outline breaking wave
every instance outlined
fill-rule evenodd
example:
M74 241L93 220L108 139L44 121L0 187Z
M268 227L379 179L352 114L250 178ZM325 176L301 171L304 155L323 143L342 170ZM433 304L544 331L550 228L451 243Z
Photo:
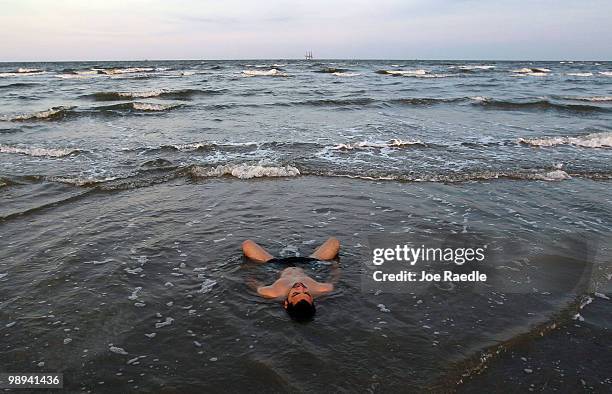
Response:
M46 110L33 113L29 114L18 115L8 119L8 120L13 121L19 121L42 120L58 120L68 116L75 107L68 107L58 106Z
M0 145L0 153L16 154L20 154L37 157L63 157L80 153L83 150L71 148L45 148L25 147L2 145Z
M518 75L539 76L548 76L551 70L547 68L522 68L520 69L512 70L512 73L514 73Z
M452 65L454 66L449 66L450 69L458 69L467 71L478 70L490 70L495 68L497 66L493 65L462 65L458 66Z
M252 165L246 164L230 164L226 165L220 165L215 167L207 168L196 166L191 167L191 175L198 177L211 177L232 176L241 179L247 179L265 177L292 177L300 175L300 171L295 167L289 166L290 165L277 167L273 166Z
M226 89L214 90L186 89L179 90L155 89L155 90L136 92L99 92L83 96L83 97L90 98L96 101L116 101L139 98L150 98L173 99L186 100L198 95L209 95L222 94L226 92Z
M287 74L275 68L273 68L269 70L244 70L242 71L242 75L250 77L257 76L273 76L284 77L288 76Z
M361 141L356 143L340 144L331 147L332 150L339 150L344 151L377 148L375 149L386 148L401 148L416 145L426 145L419 140L415 141L406 141L398 139L393 139L386 142L377 142Z
M377 74L388 75L397 77L399 76L404 77L427 78L443 78L453 76L450 74L435 74L430 72L423 69L418 69L416 70L380 70L376 71Z
M612 179L612 174L606 173L579 173L571 174L559 169L552 170L542 170L538 171L534 170L510 171L482 171L460 172L443 173L439 174L432 173L414 174L392 174L370 173L356 174L348 172L324 171L313 171L301 170L301 174L305 176L315 176L338 177L376 181L415 182L450 183L459 183L477 181L510 180L535 181L555 181L570 180L574 176L595 179Z
M600 102L607 102L612 101L612 96L593 96L591 97L564 97L567 99L575 100L579 101Z
M130 67L126 68L92 68L92 71L96 71L100 74L113 75L123 74L142 73L146 73L156 71L156 69L152 67Z
M564 180L571 179L571 176L566 172L562 170L558 169L554 170L543 173L537 174L534 175L534 179L537 179L547 181L559 181Z
M545 99L541 99L532 101L510 101L496 100L482 97L472 103L472 104L488 108L506 110L554 110L572 112L609 112L611 109L592 105L580 104L566 104L553 102Z
M427 71L423 69L419 69L415 70L382 70L376 71L376 73L385 75L400 76L409 76L426 75Z
M566 75L570 76L587 77L593 76L593 73L589 72L578 72L574 73L567 73Z
M361 73L345 72L336 72L332 73L332 75L340 77L352 77L361 75Z
M38 75L46 73L46 72L40 69L32 68L18 68L17 70L8 72L4 72L0 73L0 77L26 76L29 75Z
M92 111L97 111L106 112L111 111L148 112L161 112L177 108L178 108L184 105L180 104L163 104L140 102L130 102L128 103L124 103L106 106L95 107Z
M558 168L554 169L544 170L494 171L480 170L460 172L438 173L425 172L421 174L411 173L387 173L380 171L353 172L349 171L301 168L291 165L265 165L261 163L238 163L213 166L192 165L184 166L175 166L172 162L162 159L146 162L136 173L125 176L115 176L99 178L93 178L69 175L65 176L56 176L36 175L24 177L26 181L44 181L68 184L78 187L93 188L104 191L117 191L151 186L164 183L182 177L201 179L228 177L233 177L242 180L257 178L276 178L306 176L311 177L321 177L344 178L378 182L435 183L444 183L449 184L456 183L503 180L514 181L533 181L556 182L570 180L575 177L599 180L612 180L612 173L606 172L587 172L569 173ZM6 186L10 186L11 181L0 179Z
M18 68L16 72L19 73L31 73L42 72L42 70L41 69L33 68Z
M525 144L540 147L550 147L560 145L571 145L588 148L607 148L612 147L612 132L605 132L601 133L594 133L582 136L570 137L565 136L561 137L526 138L520 138L518 142Z

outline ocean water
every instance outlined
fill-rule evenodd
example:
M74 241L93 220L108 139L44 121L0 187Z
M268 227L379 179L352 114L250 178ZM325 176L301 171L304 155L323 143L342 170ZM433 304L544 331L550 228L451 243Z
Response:
M610 237L612 226L612 62L563 62L292 60L246 61L194 61L3 63L0 67L0 357L5 371L63 371L68 391L217 392L245 388L279 391L389 391L505 389L509 383L519 388L610 391L610 334ZM360 285L364 261L368 259L368 234L424 234L437 231L494 233L497 237L546 244L570 236L593 242L589 258L595 267L591 289L552 294L537 289L522 295L495 291L468 296L460 286L417 294L365 293ZM318 302L317 319L306 326L291 322L278 303L257 298L243 282L252 275L271 282L277 274L272 267L253 266L241 258L240 243L250 237L277 255L306 255L332 234L340 240L342 276L336 291ZM512 267L528 278L555 277L536 265L524 264ZM310 273L324 280L329 267L316 264Z

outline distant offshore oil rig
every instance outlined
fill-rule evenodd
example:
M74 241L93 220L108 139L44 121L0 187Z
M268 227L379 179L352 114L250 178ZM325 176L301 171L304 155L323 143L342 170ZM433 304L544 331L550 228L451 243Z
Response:
M305 59L308 60L312 60L313 58L312 51L307 51L305 55Z

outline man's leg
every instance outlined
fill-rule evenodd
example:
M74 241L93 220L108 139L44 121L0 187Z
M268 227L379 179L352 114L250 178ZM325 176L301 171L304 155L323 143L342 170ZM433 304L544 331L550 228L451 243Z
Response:
M274 257L263 248L251 240L247 240L242 243L242 249L245 256L252 260L259 262L266 262L274 258Z
M336 257L339 251L340 247L340 243L335 237L331 237L327 240L312 253L310 256L319 260L331 260Z

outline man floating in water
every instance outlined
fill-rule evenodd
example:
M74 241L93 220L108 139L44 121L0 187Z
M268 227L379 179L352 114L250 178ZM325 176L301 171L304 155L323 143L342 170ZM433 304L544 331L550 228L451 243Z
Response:
M292 257L279 259L275 258L263 248L251 240L244 241L242 247L245 257L260 263L278 263L291 266L286 268L280 273L280 277L272 285L264 286L256 281L251 281L250 285L255 289L259 295L265 298L277 298L286 297L284 301L284 308L293 319L303 321L311 319L315 313L314 298L331 292L334 288L333 283L319 283L305 274L302 268L294 266L295 264L306 263L319 260L332 260L337 256L340 246L340 242L332 236L320 246L308 257ZM339 272L336 266L332 273L332 282L337 281Z

